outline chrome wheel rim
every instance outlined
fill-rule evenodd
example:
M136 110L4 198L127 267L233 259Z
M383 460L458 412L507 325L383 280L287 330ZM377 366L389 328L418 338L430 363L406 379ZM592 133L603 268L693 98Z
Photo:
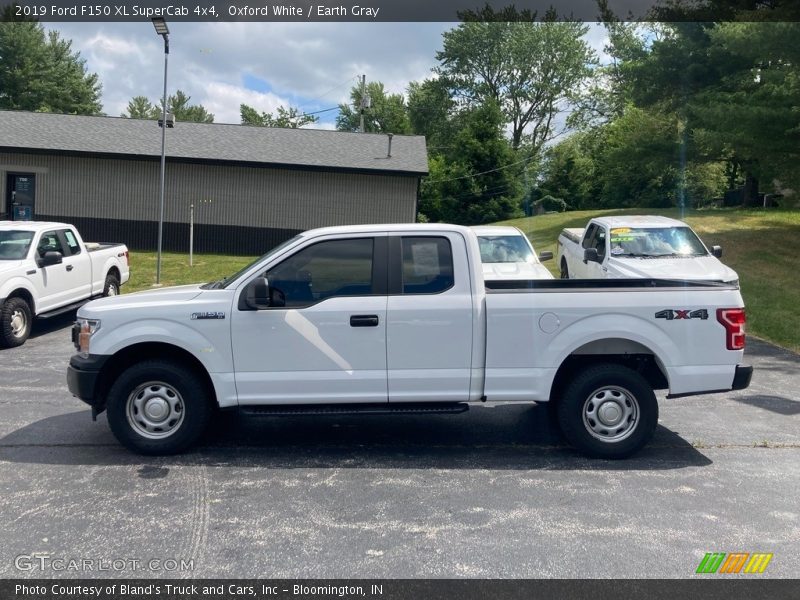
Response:
M11 313L10 326L12 334L15 338L20 338L24 336L27 329L27 319L25 314L21 309L16 309Z
M593 437L604 442L613 443L619 442L629 437L635 430L638 424L639 416L639 406L635 396L624 388L610 385L601 387L590 394L584 403L582 413L584 426L589 434Z
M170 436L178 430L183 422L185 414L183 399L177 390L170 385L159 381L151 381L137 387L128 397L126 408L126 414L129 425L141 436L151 439L162 439Z

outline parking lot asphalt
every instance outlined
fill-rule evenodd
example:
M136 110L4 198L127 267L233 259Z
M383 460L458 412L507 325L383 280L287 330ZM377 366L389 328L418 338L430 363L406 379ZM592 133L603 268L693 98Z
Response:
M659 397L661 416L655 440L637 456L623 461L587 460L570 449L550 427L543 405L478 406L463 415L288 417L251 420L220 418L201 446L179 457L145 458L128 453L112 437L104 415L92 423L88 407L68 393L64 372L71 352L68 316L38 325L25 347L0 351L0 577L273 577L277 578L468 577L506 578L551 577L691 577L706 552L769 552L775 555L764 573L745 577L798 577L800 567L800 357L750 337L745 357L756 369L749 390L671 400ZM93 560L92 570L72 570L69 561Z

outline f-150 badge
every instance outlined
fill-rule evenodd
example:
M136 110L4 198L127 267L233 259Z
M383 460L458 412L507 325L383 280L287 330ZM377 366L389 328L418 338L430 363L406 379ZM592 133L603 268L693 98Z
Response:
M213 311L211 312L196 312L191 314L191 320L217 319L226 319L225 312L217 311Z

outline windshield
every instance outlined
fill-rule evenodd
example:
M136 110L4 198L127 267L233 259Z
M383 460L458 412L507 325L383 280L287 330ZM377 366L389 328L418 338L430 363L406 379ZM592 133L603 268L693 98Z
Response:
M707 255L707 250L693 231L688 227L648 228L633 228L622 227L610 229L610 255L618 257L654 257L675 256L682 257Z
M526 239L519 235L496 236L482 235L478 237L482 263L519 263L523 262L532 263L538 262L531 249Z
M253 261L235 273L220 280L206 284L201 288L206 289L219 289L224 288L249 270L255 265L267 259L267 258L293 243L301 237L301 235L297 235L273 248L263 255Z
M21 260L25 258L27 254L33 238L33 232L27 231L12 231L6 230L0 232L0 260Z

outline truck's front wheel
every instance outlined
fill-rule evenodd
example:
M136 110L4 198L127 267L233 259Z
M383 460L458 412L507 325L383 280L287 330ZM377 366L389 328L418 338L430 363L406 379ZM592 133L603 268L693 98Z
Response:
M0 346L7 347L16 347L25 343L31 333L32 312L27 302L23 298L15 297L7 300L0 308Z
M589 456L600 458L624 458L641 449L653 436L658 420L658 404L651 386L640 374L633 370L617 364L604 364L590 367L581 373L565 388L563 397L558 400L558 411L559 423L566 439L575 447Z
M193 371L177 363L154 361L146 361L131 366L120 375L111 387L107 397L107 411L109 424L114 434L121 443L134 452L150 455L163 455L181 452L197 440L206 429L211 411L208 395L202 383Z

